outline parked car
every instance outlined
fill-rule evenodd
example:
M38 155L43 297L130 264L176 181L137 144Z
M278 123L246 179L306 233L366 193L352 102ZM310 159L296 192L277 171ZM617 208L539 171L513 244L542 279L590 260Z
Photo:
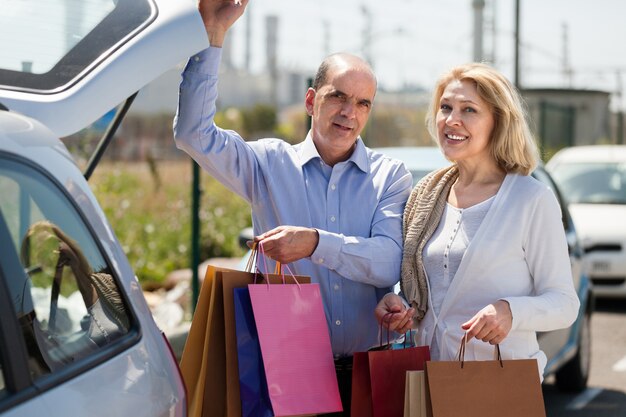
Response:
M582 266L583 251L572 219L560 192L550 175L543 167L539 166L531 175L546 185L554 192L561 206L563 223L569 248L573 279L581 304L579 315L575 323L569 328L538 334L539 343L542 350L546 353L548 360L544 373L545 378L554 374L556 385L564 391L581 391L586 387L590 368L591 346L590 321L594 306L591 292L590 281ZM441 168L450 164L437 147L389 147L374 149L391 157L403 161L413 177L414 185L425 175L435 169Z
M102 154L97 153L83 174L60 138L75 133L120 104L154 78L207 45L206 33L194 2L167 0L105 0L94 2L4 2L0 14L0 32L4 41L0 53L0 282L0 415L5 416L186 416L186 394L178 366L165 337L155 323L135 275L111 227L86 181ZM132 99L119 108L113 124L101 144L107 143Z
M588 272L593 284L594 295L605 297L626 297L626 222L622 219L626 219L626 145L607 145L605 146L580 146L562 149L550 159L546 166L559 186L569 205L569 210L576 224L586 255Z

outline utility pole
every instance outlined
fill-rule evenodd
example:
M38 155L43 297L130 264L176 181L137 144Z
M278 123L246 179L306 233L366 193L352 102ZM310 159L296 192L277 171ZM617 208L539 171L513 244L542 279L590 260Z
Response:
M621 73L618 69L616 73L617 88L616 95L617 109L616 144L626 144L625 140L624 131L624 116L623 93L623 88L621 76Z
M323 42L324 52L324 57L328 56L330 53L330 25L329 21L325 19L322 23L323 24L324 44Z
M492 5L491 20L490 19L491 25L491 37L492 35L491 50L490 61L492 65L496 66L497 57L496 53L497 49L497 8L497 0L491 0Z
M563 73L564 79L568 88L571 88L573 79L572 78L573 72L570 64L569 55L568 25L564 22L562 25L563 34L562 32L563 48L562 52L563 56L562 66L563 64Z
M515 0L515 26L514 30L515 36L515 42L514 49L515 53L514 60L514 83L517 88L521 90L520 67L520 5L520 0Z
M473 51L473 62L481 62L484 60L483 49L483 12L485 5L485 0L472 0L472 6L474 10L474 25L473 30L474 34Z
M483 47L482 60L490 64L495 67L496 63L497 37L497 23L496 25L497 12L496 8L497 4L497 0L485 1L485 6L483 16Z
M277 44L278 40L278 29L279 19L277 15L266 15L266 44L267 64L267 68L270 75L271 103L278 110L278 63L277 52L278 48Z
M246 8L245 42L245 47L244 68L247 74L251 74L251 62L252 40L252 11L253 7L249 4Z
M363 29L362 38L362 50L364 60L369 63L372 68L374 68L374 64L371 53L372 33L373 21L371 12L364 2L361 6L361 10L365 18L365 24Z

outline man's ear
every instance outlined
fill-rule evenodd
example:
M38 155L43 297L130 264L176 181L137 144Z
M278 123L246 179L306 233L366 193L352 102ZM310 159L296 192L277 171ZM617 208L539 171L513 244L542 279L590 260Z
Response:
M308 89L305 96L305 107L308 115L311 116L313 115L314 101L315 101L316 91L312 88L308 88Z

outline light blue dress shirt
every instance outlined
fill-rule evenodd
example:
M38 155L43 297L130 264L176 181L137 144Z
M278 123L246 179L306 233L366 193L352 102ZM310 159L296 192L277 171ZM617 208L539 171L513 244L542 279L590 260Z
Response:
M310 135L301 143L293 145L277 138L246 142L235 132L221 129L215 125L213 119L216 112L218 69L221 58L221 49L211 47L190 59L184 71L179 93L178 111L174 121L174 132L177 146L185 151L205 170L251 204L254 233L259 234L281 225L289 225L316 228L319 233L319 243L311 257L292 263L291 268L296 274L308 276L320 286L333 352L336 357L347 355L378 345L378 326L374 316L374 308L380 299L399 279L402 250L402 213L411 189L411 175L402 163L366 148L360 138L350 158L331 167L322 160Z

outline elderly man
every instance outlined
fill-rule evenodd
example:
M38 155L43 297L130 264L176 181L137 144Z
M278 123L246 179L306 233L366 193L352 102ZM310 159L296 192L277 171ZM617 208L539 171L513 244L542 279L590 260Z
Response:
M402 163L368 149L359 136L370 115L377 86L376 78L370 66L360 58L349 54L335 54L326 58L319 67L313 86L306 91L304 102L306 110L312 119L310 133L296 146L275 138L246 142L235 132L224 130L214 124L217 94L217 77L222 44L227 31L243 13L248 1L201 0L199 7L211 46L190 59L184 71L179 96L179 105L174 125L177 146L187 152L203 169L250 203L256 241L262 242L267 257L285 264L290 263L295 273L308 276L320 285L345 414L349 416L352 354L378 345L378 326L373 314L377 302L398 282L402 249L402 212L411 188L411 176Z

